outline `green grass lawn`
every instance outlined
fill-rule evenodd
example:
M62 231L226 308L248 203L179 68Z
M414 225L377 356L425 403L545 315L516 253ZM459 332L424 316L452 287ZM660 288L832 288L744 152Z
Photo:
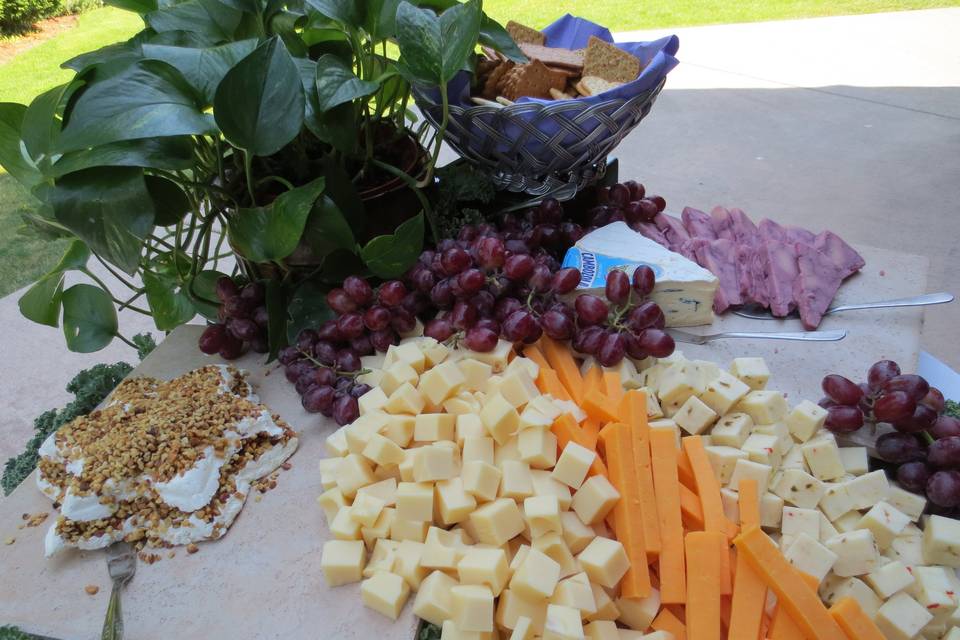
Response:
M565 13L582 16L616 30L627 30L676 26L744 22L955 6L959 0L836 0L828 3L821 0L747 0L739 3L726 0L654 0L647 2L623 0L485 0L485 11L502 22L511 19L536 27L544 26ZM27 103L36 95L68 79L72 72L60 69L59 65L70 57L130 37L142 27L141 19L133 13L107 7L81 15L77 27L26 51L0 67L0 100ZM61 244L25 239L14 232L19 222L19 211L32 206L29 195L17 186L12 179L0 172L0 297L34 279L52 266L62 250Z

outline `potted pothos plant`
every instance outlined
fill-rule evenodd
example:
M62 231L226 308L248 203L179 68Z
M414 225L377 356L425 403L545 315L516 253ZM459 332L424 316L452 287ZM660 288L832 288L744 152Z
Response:
M73 239L58 266L38 280L19 301L26 318L55 327L62 323L67 345L72 351L95 352L119 336L117 308L149 313L159 330L170 330L196 316L217 317L216 283L226 259L248 279L265 279L271 352L275 351L322 307L324 289L351 273L377 278L394 278L408 268L437 228L423 189L431 184L442 135L416 123L410 107L410 83L445 86L457 71L468 66L479 43L516 57L522 56L505 30L483 13L479 0L110 0L108 4L140 13L145 28L129 40L86 53L64 63L76 76L26 104L0 103L0 164L39 200L40 206L25 219L31 232ZM102 264L125 290L113 290L88 267L92 259ZM67 271L81 272L87 281L64 287Z

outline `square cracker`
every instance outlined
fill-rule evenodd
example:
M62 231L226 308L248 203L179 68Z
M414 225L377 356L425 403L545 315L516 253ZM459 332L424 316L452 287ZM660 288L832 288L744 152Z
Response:
M524 43L531 43L541 45L545 44L545 35L540 31L511 20L506 23L506 29L508 33L517 44Z
M610 82L627 83L637 78L641 69L641 63L638 58L610 43L591 35L584 57L583 70L583 76L594 76Z
M521 50L530 60L539 60L549 66L569 69L573 72L578 72L583 69L584 55L584 50L573 50L555 47L548 47L540 45L528 43L523 43L519 45Z
M548 90L550 95L554 100L560 100L573 99L575 96L569 94L564 91L559 90L552 87Z
M516 66L507 74L501 95L510 100L515 100L524 96L547 99L551 97L549 92L551 88L563 90L566 85L567 79L566 75L552 70L537 59L530 62Z
M597 95L620 86L625 83L617 82L611 82L595 76L583 76L576 86L576 89L584 95Z

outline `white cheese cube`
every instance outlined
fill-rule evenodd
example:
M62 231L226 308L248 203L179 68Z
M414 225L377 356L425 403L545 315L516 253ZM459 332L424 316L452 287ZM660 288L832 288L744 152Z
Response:
M367 442L362 452L363 456L379 465L398 465L406 458L403 449L393 441L378 433L374 433Z
M387 403L384 407L385 411L391 414L419 415L423 410L425 405L425 399L411 383L404 383L391 393Z
M481 506L470 514L469 521L476 535L473 536L478 542L498 547L503 545L515 536L520 534L525 528L525 523L521 512L514 500L507 498L500 498Z
M522 430L518 437L518 447L521 459L533 468L540 469L550 469L555 466L557 459L557 437L548 427L536 427Z
M848 492L845 483L826 483L824 492L819 503L819 508L831 521L835 521L854 509L854 502Z
M506 553L502 549L484 548L469 548L464 551L463 557L456 566L461 584L471 584L487 586L495 597L499 596L509 580L510 574Z
M500 394L497 393L487 399L480 413L481 420L489 433L498 444L504 444L517 430L519 423L519 415L513 405Z
M389 418L387 414L380 412L373 412L361 416L347 426L345 430L345 435L347 446L351 453L360 454L371 437L379 432L387 423Z
M718 416L711 408L695 396L691 396L683 403L673 417L676 424L689 434L693 435L697 435L705 431L717 420Z
M337 486L346 498L352 498L356 493L359 488L373 483L375 480L372 469L366 459L359 455L352 453L344 457L337 471Z
M913 574L900 560L890 562L864 577L865 582L875 591L880 598L887 599L896 593L912 585L915 579Z
M528 405L520 414L518 429L521 432L526 429L535 428L549 428L554 421Z
M827 481L839 478L845 474L845 469L842 462L836 442L832 439L818 439L807 441L801 448L805 459L812 474L819 479Z
M387 396L391 395L399 388L405 384L416 386L419 379L419 373L409 363L401 362L395 362L383 371L384 372L379 382L379 386Z
M452 577L442 571L434 571L423 580L414 600L413 613L417 616L435 625L441 625L452 616L453 606L451 589L457 585L457 581Z
M377 539L370 557L362 572L363 577L369 577L378 571L392 572L396 558L396 553L399 543L388 539Z
M857 529L862 515L859 511L854 510L846 513L831 522L837 530L842 533L845 533L853 531Z
M336 516L340 509L344 507L349 506L342 493L338 487L333 487L318 496L317 501L323 510L327 521L329 525Z
M595 524L603 520L613 508L620 495L607 479L602 475L594 475L582 484L573 497L572 508L585 524Z
M901 592L891 598L879 608L875 621L878 627L888 640L912 640L933 617L922 605L905 593Z
M463 464L473 461L481 461L492 465L494 462L494 439L487 437L466 437L462 444L462 453L461 458Z
M869 529L873 534L878 546L882 550L888 548L893 541L903 530L910 521L910 518L886 502L881 501L876 504L863 516L858 524L859 528Z
M458 585L451 588L451 595L453 603L453 611L452 620L458 630L470 632L492 632L494 628L494 598L488 586L474 585Z
M597 536L577 557L578 561L589 577L591 581L611 589L614 588L629 568L629 561L622 544L618 541Z
M798 469L787 469L782 472L772 485L771 490L789 503L805 509L815 509L825 494L826 488L821 481L809 474Z
M531 548L526 554L522 561L514 572L510 582L510 591L523 598L535 600L546 599L552 595L559 581L561 568L558 563L539 550Z
M726 415L750 390L749 386L728 372L720 372L718 376L707 383L705 390L699 395L699 399L718 415Z
M579 640L584 637L580 611L575 608L548 603L543 640Z
M809 472L803 453L800 447L794 446L789 449L783 457L781 464L781 469L797 469L805 472Z
M538 598L533 599L522 597L511 589L505 589L501 594L497 606L495 617L496 624L503 629L516 631L524 626L528 626L530 633L529 637L522 640L532 640L535 634L539 635L543 633L546 616L547 600ZM523 620L529 620L529 625L523 625Z
M868 455L866 447L844 447L840 449L840 456L846 473L856 476L865 474L868 470Z
M435 505L439 518L440 523L447 526L461 522L467 519L469 515L477 506L476 498L465 490L463 482L459 476L437 482L435 486L436 500Z
M378 540L390 538L393 522L395 518L395 508L385 507L376 522L372 527L361 527L361 536L368 549L374 547Z
M518 371L505 374L498 388L498 392L514 406L518 410L524 408L527 403L534 398L539 396L540 393L532 377L524 371Z
M838 559L832 570L839 576L846 577L865 575L877 569L880 565L880 554L872 532L865 529L860 529L837 535L825 541L825 546L838 555Z
M330 456L339 457L345 456L350 452L346 440L346 428L350 425L345 425L340 427L325 439L325 447Z
M563 540L562 536L556 532L549 532L538 537L534 537L532 541L532 548L540 551L558 563L561 568L560 574L561 578L575 574L581 570L577 565L576 561Z
M502 474L499 492L499 496L520 501L533 495L533 484L529 464L516 460L504 460L500 466Z
M733 522L739 522L739 496L738 492L725 488L720 488L721 500L725 516Z
M488 502L493 500L497 497L502 474L500 469L487 462L480 460L472 460L463 462L461 474L464 490L475 497L480 502Z
M733 359L730 369L731 373L746 384L753 390L761 390L765 388L770 376L770 371L762 357L741 357Z
M818 592L821 598L827 605L831 606L844 597L850 597L856 600L868 617L874 618L883 601L859 578L846 578L831 574L822 582Z
M385 501L369 493L358 493L350 509L350 518L357 522L360 526L373 527L385 506Z
M569 487L553 478L552 473L548 471L539 469L531 469L530 473L533 481L534 495L542 496L547 495L551 495L557 498L561 511L568 511L572 502L572 498Z
M647 414L649 420L656 420L664 417L664 413L656 394L654 390L648 387L640 387L639 390L645 394Z
M785 423L793 437L800 442L805 442L815 435L823 426L828 412L818 405L808 400L804 400L791 410L785 419Z
M891 486L883 470L878 470L860 476L845 483L848 493L852 500L855 509L866 509L885 499Z
M321 476L321 485L325 491L335 487L336 485L336 474L341 462L341 457L331 457L327 458L323 458L319 461L318 465Z
M414 441L421 442L433 442L442 440L449 441L455 441L455 431L457 416L446 414L422 414L415 417L414 426Z
M712 442L717 445L734 447L738 448L742 446L750 434L754 426L752 418L746 413L739 412L725 415L716 423L711 433Z
M747 453L751 461L767 465L773 468L779 468L782 459L779 449L778 440L777 436L772 435L753 432L746 440L740 448Z
M777 437L777 452L782 457L794 448L794 441L788 429L784 423L779 422L769 425L761 425L754 428L753 433L760 434L771 435Z
M504 443L498 443L495 445L494 458L494 464L499 467L507 460L522 462L519 447L519 440L516 436L512 436Z
M434 488L433 483L427 482L400 482L397 487L396 500L397 517L404 520L428 522L432 521Z
M473 393L469 391L461 390L459 393L445 400L442 404L443 412L457 416L468 414L475 414L479 412L481 405Z
M412 442L415 420L414 416L402 415L392 415L388 417L386 425L380 429L380 434L391 440L401 447L406 447Z
M925 563L923 547L923 535L918 528L917 533L911 533L899 536L893 542L887 552L888 556L892 559L901 561L908 566L915 566Z
M539 373L540 367L534 360L519 355L510 361L504 371L506 373L511 373L519 371L525 373L531 378L536 379Z
M465 380L463 388L470 391L484 390L487 380L492 376L492 365L472 359L462 359L457 363Z
M581 521L574 511L562 511L560 516L563 539L571 553L576 554L583 550L595 536L594 530Z
M768 465L755 462L750 460L738 459L735 463L734 469L727 487L738 492L740 480L747 478L751 478L757 481L758 487L758 491L761 495L767 491L768 486L772 473L772 468Z
M746 395L737 406L737 410L749 414L756 425L774 424L783 420L788 412L788 406L784 396L780 391L766 390L755 390Z
M908 593L935 616L948 610L956 609L957 604L957 596L954 583L956 576L950 569L940 566L918 566L911 568L916 582L908 588Z
M587 574L583 571L560 581L548 603L568 607L576 609L584 616L596 613L596 604Z
M661 607L661 598L659 590L653 588L650 596L643 598L619 598L615 601L620 613L618 621L635 631L641 632L648 628L659 612Z
M366 555L363 541L330 540L324 543L321 560L321 567L328 585L332 587L361 581Z
M932 514L927 520L923 533L922 550L925 563L953 567L960 567L960 521Z
M513 351L513 343L505 340L501 339L492 351L483 353L468 351L463 352L465 356L491 365L494 373L499 373L505 370L508 363L509 357Z
M577 404L570 400L560 400L554 399L554 404L560 409L562 413L569 413L578 423L582 423L587 417L586 412L577 405Z
M833 525L831 521L820 511L820 529L819 540L825 540L841 533Z
M802 533L806 534L816 541L819 537L819 514L816 510L785 506L783 510L781 528L782 535L787 536L797 537Z
M556 420L562 413L551 396L545 396L541 395L530 401L527 408L534 410L552 420Z
M387 396L381 387L375 386L361 396L358 400L360 415L381 410L387 402Z
M908 516L913 521L918 521L926 508L926 500L923 496L910 492L906 491L898 486L891 485L890 489L886 498L886 502Z
M819 543L817 539L802 531L796 537L793 542L786 550L784 555L788 562L798 569L822 581L833 566L837 559L837 555L823 545Z
M659 381L658 396L665 411L669 414L668 409L676 410L680 408L686 400L692 396L698 395L704 391L706 386L700 375L700 370L695 364L688 362L677 362L664 371Z
M404 520L396 516L396 511L390 525L390 538L395 541L408 542L423 543L425 539L430 523L429 521Z
M573 442L569 442L561 454L552 472L553 477L576 491L583 483L586 475L596 456L595 452Z
M443 401L455 395L463 386L466 382L466 378L455 361L446 361L422 374L417 388L433 405L441 405Z
M762 493L760 504L760 518L762 527L775 529L781 527L782 514L784 503L783 499L776 495L770 492Z
M460 472L459 452L454 443L450 442L448 447L441 441L420 448L414 458L414 466L413 471L414 481L420 483L449 479L458 476Z
M546 496L532 496L525 499L523 503L524 515L533 538L538 538L549 532L562 533L559 502L556 496L548 495Z
M394 620L398 618L400 613L410 594L410 586L402 577L396 574L387 572L379 572L366 579L361 584L361 597L364 605Z
M729 482L734 470L737 460L748 459L748 454L741 450L733 447L725 446L716 446L713 445L705 447L705 451L717 478L721 485L725 485Z

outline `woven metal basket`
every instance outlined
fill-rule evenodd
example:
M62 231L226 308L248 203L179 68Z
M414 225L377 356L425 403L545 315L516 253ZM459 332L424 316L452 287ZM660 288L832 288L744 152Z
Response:
M506 106L481 105L471 106L449 105L450 116L444 139L458 154L489 174L498 188L535 195L572 193L602 177L607 156L649 113L665 82L664 78L652 88L627 98L615 98L588 105L578 100L560 100L552 102L521 102ZM428 121L439 130L442 119L442 105L429 93L415 87L413 93L418 106Z

